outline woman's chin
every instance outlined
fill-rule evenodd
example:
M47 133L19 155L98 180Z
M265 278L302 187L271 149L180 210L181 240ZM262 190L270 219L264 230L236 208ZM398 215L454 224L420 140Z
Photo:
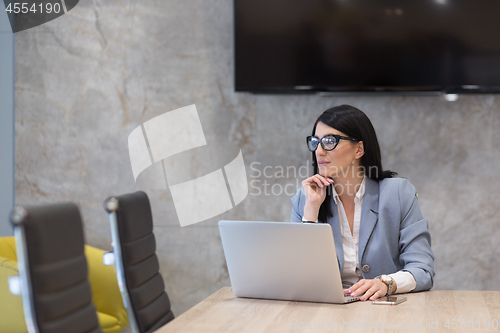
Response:
M318 174L326 178L334 178L334 174L330 172L329 172L328 168L324 167L319 167Z

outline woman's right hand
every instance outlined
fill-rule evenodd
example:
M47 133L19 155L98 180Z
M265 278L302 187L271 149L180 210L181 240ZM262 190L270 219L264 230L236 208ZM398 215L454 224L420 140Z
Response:
M316 221L318 217L319 210L321 205L325 199L327 191L328 186L334 183L333 179L322 176L320 174L316 174L302 181L303 192L304 192L306 199L304 210L304 219L311 221Z

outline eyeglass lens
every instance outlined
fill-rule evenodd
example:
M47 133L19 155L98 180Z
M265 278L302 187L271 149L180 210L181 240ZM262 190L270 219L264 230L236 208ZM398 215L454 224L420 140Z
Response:
M338 142L334 136L326 136L321 139L321 141L324 150L333 150ZM309 150L314 151L316 150L320 142L320 139L319 139L315 137L310 137L308 141L308 146Z
M322 145L325 150L333 150L335 147L337 143L337 141L335 137L331 136L326 136L321 139Z

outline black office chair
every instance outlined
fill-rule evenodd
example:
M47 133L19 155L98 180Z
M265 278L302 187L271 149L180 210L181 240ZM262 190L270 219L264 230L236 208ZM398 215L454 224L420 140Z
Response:
M11 213L11 222L14 228L18 261L19 276L9 278L9 287L14 294L21 294L27 328L30 333L100 333L101 331L92 298L90 285L87 278L88 272L87 262L84 253L84 238L82 222L78 207L71 203L49 205L29 207L15 206Z
M113 252L105 254L104 259L105 264L114 264L123 300L128 312L131 328L134 333L149 333L163 326L174 318L164 284L163 279L159 272L159 263L156 254L156 243L153 231L153 224L150 204L146 193L141 191L116 197L111 197L105 200L104 207L109 214L113 244Z

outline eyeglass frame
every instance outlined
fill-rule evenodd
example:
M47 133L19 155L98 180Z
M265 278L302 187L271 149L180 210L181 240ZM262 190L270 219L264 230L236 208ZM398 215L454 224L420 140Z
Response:
M306 137L306 143L308 148L311 152L315 152L320 144L325 151L331 151L335 149L339 143L341 139L359 142L360 140L351 137L347 137L336 134L328 134L324 136L321 139L311 135L311 136ZM326 149L322 141L325 137L330 137L328 136L336 138L336 142L333 148L331 149ZM309 144L310 138L315 138L319 140L319 142L317 146L316 145L316 149L312 150L309 148Z

